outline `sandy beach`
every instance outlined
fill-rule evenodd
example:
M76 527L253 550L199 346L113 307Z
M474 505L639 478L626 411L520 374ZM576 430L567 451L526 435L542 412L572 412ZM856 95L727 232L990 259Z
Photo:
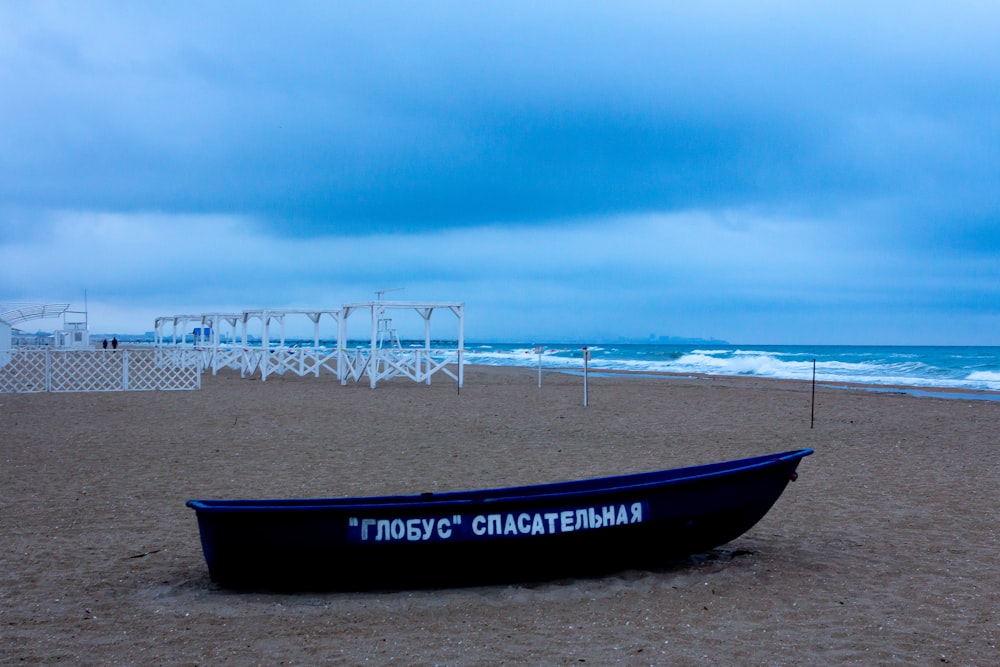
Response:
M201 391L0 395L0 664L247 665L467 665L535 664L544 665L1000 665L1000 571L998 434L1000 401L937 398L819 386L810 429L811 386L802 382L735 378L599 376L589 379L589 406L583 407L581 377L547 372L541 389L531 369L468 367L462 392L446 377L428 386L397 379L380 385L340 384L334 377L251 380L231 371L204 377ZM231 592L209 581L193 512L183 504L190 498L335 496L436 491L553 481L697 464L802 447L815 449L769 515L747 534L717 551L654 571L629 571L602 578L441 590L309 593Z

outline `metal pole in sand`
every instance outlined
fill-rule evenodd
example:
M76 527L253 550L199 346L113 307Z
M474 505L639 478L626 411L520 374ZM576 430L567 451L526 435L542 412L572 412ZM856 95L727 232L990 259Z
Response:
M589 364L590 351L587 347L583 347L584 371L584 398L583 403L586 408L588 405L588 386Z
M813 363L812 386L811 409L810 427L812 430L814 423L815 394L816 370L816 360L814 357Z
M542 358L543 346L535 346L534 351L538 356L538 387L541 388L542 384Z

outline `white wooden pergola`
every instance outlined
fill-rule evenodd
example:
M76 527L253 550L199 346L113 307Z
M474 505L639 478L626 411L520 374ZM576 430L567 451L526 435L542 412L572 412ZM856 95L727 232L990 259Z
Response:
M205 347L218 348L223 344L222 335L222 324L229 324L230 342L235 343L237 336L237 328L242 318L242 313L206 313L197 315L180 315L164 316L156 318L154 324L154 344L159 347L168 345L165 327L171 325L169 346L186 345L188 327L192 324L199 325L193 333L192 346L197 347ZM178 329L181 334L178 341Z
M216 373L219 368L229 367L240 370L243 377L259 371L264 382L269 374L319 375L322 370L334 373L343 384L366 376L372 389L381 380L401 376L429 384L434 373L442 372L456 380L460 389L465 379L462 354L464 346L464 304L457 302L428 302L386 301L380 300L348 304L337 310L320 309L304 310L269 309L247 310L240 313L214 313L165 316L155 319L155 345L159 348L194 347L203 353L202 368ZM399 310L415 311L423 321L423 345L403 347L392 325L392 313ZM431 319L435 310L447 310L457 317L457 347L432 348ZM362 309L369 312L371 340L364 345L348 350L347 319ZM287 345L286 320L295 317L307 317L313 325L312 346ZM337 348L321 346L321 324L329 319L336 325ZM200 332L190 345L187 341L188 329L196 323ZM223 343L221 331L223 324L231 327L230 344ZM454 372L447 367L453 364L457 367Z
M464 369L462 355L464 347L464 304L456 302L375 301L348 304L343 307L338 338L340 344L339 377L343 385L350 378L357 380L366 374L373 390L379 381L399 376L405 376L415 381L430 384L432 375L440 371L456 380L460 389L464 381ZM392 311L413 310L424 320L424 348L403 348L395 331L392 327ZM458 318L457 348L452 349L432 349L431 320L434 310L446 309ZM354 312L369 311L371 336L369 348L357 348L352 352L345 349L347 320ZM447 368L448 364L457 364L457 370L454 374Z
M310 374L318 377L323 367L336 374L338 365L338 349L329 349L320 345L320 327L323 316L327 316L339 326L341 310L261 310L242 312L242 340L245 358L243 374L251 374L259 368L264 382L269 374L291 372L299 376ZM313 343L311 347L287 347L286 342L286 317L306 316L313 323ZM248 340L249 325L256 320L260 325L260 347L251 347ZM277 324L278 341L276 346L272 344L272 324Z
M171 325L170 339L169 346L182 346L187 344L186 339L188 327L189 323L202 323L203 315L185 314L157 317L154 322L154 344L159 347L168 345L164 329L168 324ZM180 337L178 340L178 331Z

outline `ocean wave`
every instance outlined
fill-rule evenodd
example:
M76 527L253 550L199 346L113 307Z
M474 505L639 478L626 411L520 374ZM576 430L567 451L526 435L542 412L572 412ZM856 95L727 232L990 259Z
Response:
M966 380L971 383L978 385L976 388L995 390L1000 391L1000 371L975 371L968 374Z

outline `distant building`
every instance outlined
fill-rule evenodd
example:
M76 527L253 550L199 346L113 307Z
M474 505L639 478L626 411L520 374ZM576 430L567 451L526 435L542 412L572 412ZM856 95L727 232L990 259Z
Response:
M5 365L10 359L10 353L12 346L12 337L13 329L10 323L0 318L0 366Z

